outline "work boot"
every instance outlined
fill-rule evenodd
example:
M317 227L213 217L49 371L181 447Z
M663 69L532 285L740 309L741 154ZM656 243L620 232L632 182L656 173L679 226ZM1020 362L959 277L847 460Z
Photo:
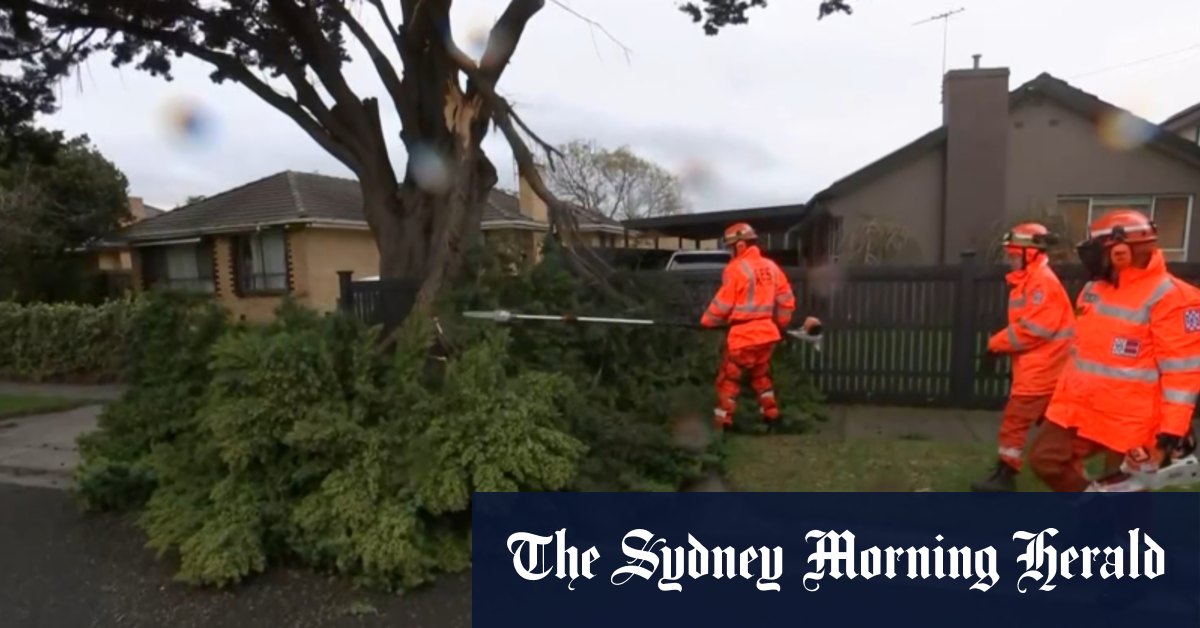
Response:
M992 473L986 478L971 485L972 492L1015 492L1015 479L1017 471L1007 464L1002 461L998 461Z

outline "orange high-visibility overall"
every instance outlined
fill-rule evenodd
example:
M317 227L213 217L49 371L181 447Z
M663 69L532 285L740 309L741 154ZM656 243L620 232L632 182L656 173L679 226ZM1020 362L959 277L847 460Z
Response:
M1070 299L1045 256L1041 255L1021 270L1011 272L1005 277L1011 287L1008 305L1008 326L991 337L988 344L990 352L1012 354L1013 370L1010 397L1006 405L999 433L998 457L1015 470L1021 469L1023 452L1030 428L1045 412L1067 359L1070 339L1074 332L1074 316Z
M1169 273L1161 253L1156 251L1146 269L1132 268L1121 269L1116 286L1107 282L1089 282L1077 300L1076 337L1070 349L1070 357L1046 413L1047 427L1035 438L1029 461L1036 474L1054 491L1083 491L1089 483L1082 470L1082 459L1092 453L1108 452L1110 459L1123 457L1140 448L1153 452L1157 433L1182 436L1189 433L1200 380L1200 290ZM1075 442L1067 446L1068 432Z
M725 267L721 287L702 317L701 324L707 328L730 324L723 358L716 382L718 401L714 411L714 420L718 427L727 427L731 425L743 374L748 371L765 421L772 422L780 419L769 371L770 358L775 345L782 339L780 328L787 328L796 308L795 298L786 275L773 261L763 257L757 246L749 246Z

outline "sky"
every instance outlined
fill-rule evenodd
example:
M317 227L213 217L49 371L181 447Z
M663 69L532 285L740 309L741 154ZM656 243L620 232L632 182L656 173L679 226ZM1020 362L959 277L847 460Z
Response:
M982 66L1010 68L1012 89L1045 71L1156 123L1200 100L1200 1L1172 0L1137 3L1126 0L850 0L856 12L816 21L818 0L772 0L767 8L752 12L750 22L710 38L669 0L550 0L529 26L498 88L537 133L553 143L586 138L611 148L624 145L683 177L693 212L804 202L825 186L940 125L944 22L913 23L955 9L966 9L949 20L945 60L948 69L971 67L973 53L982 55ZM129 177L130 193L157 207L172 208L189 196L212 194L284 170L352 176L290 120L235 83L212 84L206 64L186 58L177 61L172 83L96 57L60 87L60 111L42 120L45 126L87 136ZM504 10L508 0L457 0L452 11L456 41L477 56L489 28ZM353 49L349 79L360 95L388 99L364 55ZM516 187L512 154L502 137L493 131L483 145L500 173L499 187ZM385 119L398 171L405 158L394 111ZM193 111L205 123L200 132L185 135L174 121L179 111Z

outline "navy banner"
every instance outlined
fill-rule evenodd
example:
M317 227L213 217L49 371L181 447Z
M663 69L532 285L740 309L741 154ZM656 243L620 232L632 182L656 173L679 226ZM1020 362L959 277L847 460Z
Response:
M476 493L473 504L473 624L480 628L504 627L770 626L774 625L971 627L1200 626L1200 495L1188 493L1108 494L974 494L682 493L678 494Z

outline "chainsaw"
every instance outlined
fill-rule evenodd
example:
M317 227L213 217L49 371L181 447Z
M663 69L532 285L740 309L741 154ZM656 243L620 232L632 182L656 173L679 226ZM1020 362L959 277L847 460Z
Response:
M1087 488L1085 492L1134 492L1155 491L1171 488L1190 486L1200 484L1200 461L1197 457L1193 440L1181 455L1175 456L1168 455L1168 463L1155 470L1133 467L1124 463L1119 473L1107 479L1101 479L1094 482Z

